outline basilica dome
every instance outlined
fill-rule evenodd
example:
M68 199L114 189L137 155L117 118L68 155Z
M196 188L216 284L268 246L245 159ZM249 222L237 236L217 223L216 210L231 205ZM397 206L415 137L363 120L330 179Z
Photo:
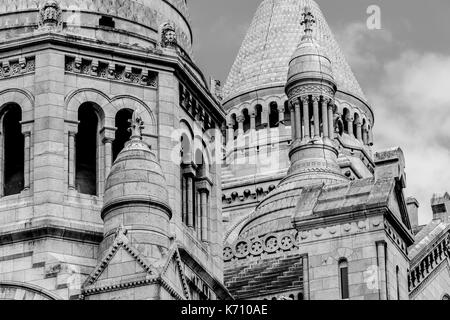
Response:
M151 47L156 45L160 37L159 33L162 25L169 22L174 26L179 44L188 54L192 54L192 33L186 0L36 0L0 0L0 39L6 40L35 33L43 19L50 14L59 19L61 23L61 29L66 33L107 42ZM49 12L44 11L45 7L49 7Z
M355 97L365 102L366 98L331 31L317 3L312 0L266 0L261 3L241 46L237 57L233 65L223 90L225 108L233 105L232 101L253 91L271 88L278 88L280 93L284 93L284 89L287 79L289 64L296 50L313 50L321 48L318 54L327 53L332 65L332 69L338 90ZM309 7L316 20L316 25L313 36L319 46L297 48L305 33L301 24L302 14L305 7Z

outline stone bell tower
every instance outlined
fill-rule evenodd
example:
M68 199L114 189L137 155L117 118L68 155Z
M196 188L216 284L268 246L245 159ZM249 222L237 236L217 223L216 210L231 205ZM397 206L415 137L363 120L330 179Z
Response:
M313 37L313 27L315 19L309 8L305 7L301 24L305 26L305 33L289 64L288 78L285 88L289 101L292 123L292 142L289 154L291 165L288 174L287 180L307 179L313 182L317 180L327 183L346 180L337 163L338 151L334 141L334 99L337 89L331 65L331 61L326 51Z

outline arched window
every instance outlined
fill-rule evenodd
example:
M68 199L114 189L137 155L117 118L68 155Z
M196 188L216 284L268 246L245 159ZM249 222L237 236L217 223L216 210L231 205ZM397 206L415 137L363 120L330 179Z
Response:
M181 137L181 151L180 149L181 162L180 166L181 172L180 177L181 175L181 189L180 187L181 192L182 220L183 223L188 224L189 204L190 197L189 196L188 191L191 187L192 180L190 176L186 175L185 169L184 165L189 165L190 163L191 146L189 137L183 133Z
M284 125L287 126L291 126L291 113L289 108L289 104L288 101L285 101L284 106Z
M244 117L244 121L243 125L244 133L247 133L250 129L250 117L249 113L247 109L244 109L242 112Z
M301 300L299 301L304 300L304 296L303 293L299 293L298 296L298 300Z
M78 191L83 194L93 195L97 195L97 160L98 128L99 120L93 104L91 103L83 103L78 110L78 121L79 119L78 131L76 138L76 187Z
M353 133L356 139L357 136L358 138L358 124L360 121L360 117L358 113L356 113L354 114L353 129Z
M115 125L117 129L115 133L115 138L112 146L113 150L113 161L115 161L117 157L124 147L125 143L130 139L131 133L128 129L129 129L130 125L129 120L132 118L133 110L129 109L123 109L116 113L115 121Z
M259 130L263 128L262 121L262 106L260 105L256 105L255 109L256 113L255 124L256 130Z
M278 127L279 123L279 116L278 107L277 103L273 102L271 103L270 104L269 123L270 128L273 128Z
M237 119L237 118L236 114L232 114L231 117L233 123L234 139L235 140L237 139L238 133L237 133L239 126Z
M445 294L442 299L443 300L450 300L450 295L449 294Z
M344 258L343 258L339 260L339 279L340 285L341 299L348 299L349 297L349 293L348 272L348 261Z
M11 104L6 107L2 123L4 139L4 147L3 154L4 158L3 173L3 194L6 196L18 194L24 189L24 138L21 125L22 115L21 108L15 104Z

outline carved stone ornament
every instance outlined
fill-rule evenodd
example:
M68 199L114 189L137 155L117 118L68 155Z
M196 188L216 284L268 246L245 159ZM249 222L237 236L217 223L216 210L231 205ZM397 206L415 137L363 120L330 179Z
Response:
M173 48L177 46L177 36L176 31L174 25L169 22L167 22L162 26L161 33L161 45L163 48L172 47L174 47Z
M42 4L40 8L39 13L38 26L40 30L62 30L62 11L60 6L58 2L54 0L48 0Z

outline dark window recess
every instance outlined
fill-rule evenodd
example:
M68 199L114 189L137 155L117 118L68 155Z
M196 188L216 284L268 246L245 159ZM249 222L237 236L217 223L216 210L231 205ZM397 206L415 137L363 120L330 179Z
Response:
M340 267L341 286L341 291L342 299L348 299L349 297L348 278L348 268L346 265Z
M24 137L21 131L21 108L17 105L12 105L7 110L3 120L4 134L4 195L6 196L18 194L23 190L24 186Z
M81 194L96 195L97 193L97 142L98 118L93 106L91 103L85 103L79 108L78 115L79 122L78 132L76 136L76 181L77 189Z
M113 18L112 17L102 16L99 21L99 26L107 27L111 28L115 28L115 23Z
M124 147L126 142L130 140L131 132L129 131L130 123L129 121L132 117L133 110L129 109L121 109L116 115L115 121L115 125L117 129L115 133L115 139L113 143L113 161L115 161L117 157Z

